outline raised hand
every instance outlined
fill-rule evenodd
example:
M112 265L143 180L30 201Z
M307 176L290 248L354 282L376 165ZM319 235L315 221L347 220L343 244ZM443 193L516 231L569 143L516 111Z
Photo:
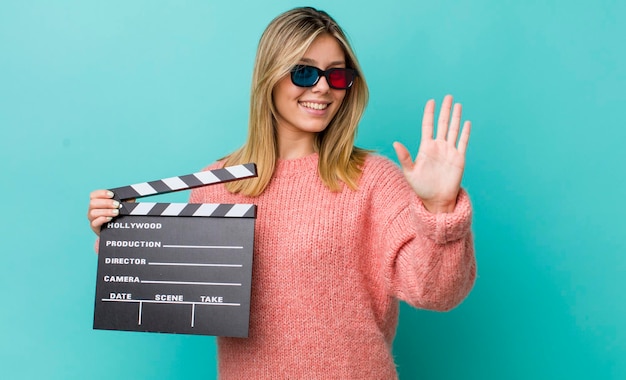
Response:
M429 100L425 106L422 124L422 136L420 146L414 162L407 148L397 141L393 144L406 179L423 202L426 209L433 213L452 212L456 204L465 165L465 154L469 140L471 125L470 121L465 121L460 130L462 107L458 102L452 110L453 97L447 94L444 98L439 116L436 137L434 137L434 124L435 100Z

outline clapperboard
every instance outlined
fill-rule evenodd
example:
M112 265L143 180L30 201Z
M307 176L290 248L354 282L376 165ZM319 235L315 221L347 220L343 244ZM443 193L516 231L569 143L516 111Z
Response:
M111 189L121 204L120 215L102 227L99 248L94 316L94 329L247 337L249 323L251 282L256 206L252 204L214 204L123 202L126 200L248 178L257 176L255 164L245 164Z

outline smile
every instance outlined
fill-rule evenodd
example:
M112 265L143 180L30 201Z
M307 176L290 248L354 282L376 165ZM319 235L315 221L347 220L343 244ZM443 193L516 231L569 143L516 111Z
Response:
M299 104L306 108L308 108L318 110L322 110L326 109L329 105L328 103L322 103L304 102L300 102Z

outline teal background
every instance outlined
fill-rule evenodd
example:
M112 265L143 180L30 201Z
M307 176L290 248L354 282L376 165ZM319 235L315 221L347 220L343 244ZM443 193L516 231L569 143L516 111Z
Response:
M625 223L626 207L624 92L626 85L626 2L602 0L508 1L504 0L442 1L388 1L312 1L308 3L330 12L349 33L370 84L371 101L360 127L358 143L394 158L391 143L398 139L417 151L422 108L427 99L453 93L474 123L464 180L475 207L474 226L479 273L475 289L463 304L447 314L403 308L394 349L402 379L626 379ZM172 379L216 378L214 338L92 330L96 261L86 215L89 191L194 172L239 146L246 136L249 84L256 45L262 31L276 14L303 3L288 1L31 1L0 0L0 164L4 210L0 223L0 377L7 379ZM159 199L185 201L188 194L180 193Z

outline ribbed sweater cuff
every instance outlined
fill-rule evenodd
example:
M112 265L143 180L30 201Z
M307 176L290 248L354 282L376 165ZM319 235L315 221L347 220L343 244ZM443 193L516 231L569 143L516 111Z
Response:
M470 232L472 215L472 209L470 200L468 195L464 189L460 189L455 208L452 213L445 213L433 214L426 209L419 198L413 202L411 206L414 210L417 219L418 231L425 236L439 244L443 244L463 238Z

